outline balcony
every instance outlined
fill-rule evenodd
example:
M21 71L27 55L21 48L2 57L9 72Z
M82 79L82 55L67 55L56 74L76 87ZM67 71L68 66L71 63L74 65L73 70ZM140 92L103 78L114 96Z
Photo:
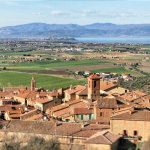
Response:
M123 137L122 135L123 139L132 140L141 140L142 138L142 136L135 136L123 135Z

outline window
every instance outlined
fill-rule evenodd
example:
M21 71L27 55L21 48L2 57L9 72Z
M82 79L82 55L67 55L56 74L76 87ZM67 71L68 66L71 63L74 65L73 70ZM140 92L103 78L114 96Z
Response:
M94 81L94 88L96 88L96 81Z
M134 130L134 131L133 135L136 136L138 135L137 130Z
M83 113L81 116L81 120L83 120Z
M127 136L127 130L123 130L123 135L126 136Z
M103 116L103 114L104 113L100 112L100 116Z
M70 143L73 143L73 137L70 138Z
M77 114L76 117L79 118L79 114Z

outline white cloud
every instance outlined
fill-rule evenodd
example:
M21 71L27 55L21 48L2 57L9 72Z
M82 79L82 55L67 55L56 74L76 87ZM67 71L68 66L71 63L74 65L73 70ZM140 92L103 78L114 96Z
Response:
M10 0L6 1L1 1L6 5L15 6L19 6L19 3L15 1L11 1Z
M50 14L53 15L64 15L65 13L59 10L54 10L56 11L51 11Z
M32 15L41 15L41 12L32 12Z

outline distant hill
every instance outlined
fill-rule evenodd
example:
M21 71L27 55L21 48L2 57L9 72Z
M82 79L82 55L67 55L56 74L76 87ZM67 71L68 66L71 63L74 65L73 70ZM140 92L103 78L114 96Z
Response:
M9 26L1 28L0 29L0 37L27 37L32 36L55 37L132 37L130 36L137 37L141 37L150 36L150 24L135 24L119 25L108 23L96 23L88 25L67 24L55 24L37 23L32 23L28 24L13 26Z

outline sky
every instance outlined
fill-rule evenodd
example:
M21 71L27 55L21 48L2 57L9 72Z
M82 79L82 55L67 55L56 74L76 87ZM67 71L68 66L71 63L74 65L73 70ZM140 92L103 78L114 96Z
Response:
M82 25L96 23L104 23L127 24L139 24L150 23L150 0L0 0L0 27L17 25L30 23L37 22L52 24L77 24Z

